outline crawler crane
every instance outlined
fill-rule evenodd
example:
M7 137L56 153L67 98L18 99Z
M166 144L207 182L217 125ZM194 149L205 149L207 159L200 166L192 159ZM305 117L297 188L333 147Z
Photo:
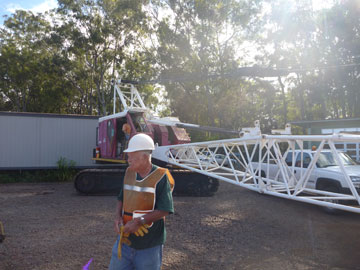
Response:
M175 179L175 193L188 195L203 196L213 195L217 191L220 180L261 193L322 206L326 209L333 210L342 210L360 213L360 166L354 162L344 153L339 152L336 148L336 143L360 143L360 135L343 134L321 135L291 135L291 126L287 125L284 130L274 130L273 134L261 134L259 121L255 121L255 127L244 128L239 132L227 131L238 136L237 138L196 143L191 143L185 128L193 128L217 131L213 128L205 127L180 122L177 118L153 118L144 104L139 93L134 85L117 82L114 88L114 110L113 114L99 119L98 137L98 145L94 152L93 158L96 162L115 163L119 164L117 168L93 169L81 171L75 178L75 187L79 192L87 194L96 193L106 190L113 190L121 186L121 180L127 166L123 151L126 147L126 141L121 129L123 123L128 123L131 127L131 136L139 132L146 133L154 139L156 146L152 156L155 163L169 168ZM116 97L119 97L123 110L116 113ZM331 158L331 167L325 169L326 157ZM316 149L309 149L316 145ZM218 156L224 157L219 160Z
M93 160L97 163L108 164L103 167L95 169L88 169L80 171L75 177L74 182L75 187L78 192L84 194L94 194L112 192L117 191L122 184L123 176L127 167L126 157L124 151L127 145L127 140L122 128L125 123L130 126L130 138L138 133L143 133L147 134L153 138L156 146L177 145L177 144L190 143L190 138L184 127L197 128L202 128L196 125L182 123L175 117L159 119L150 114L150 110L145 105L139 93L133 84L123 83L119 80L114 82L114 91L113 114L100 118L97 130L97 146L93 152ZM174 194L194 196L211 196L217 191L219 184L219 180L204 175L163 162L153 155L153 163L168 168L171 172L176 182L176 186L174 190ZM123 111L117 112L119 102ZM217 129L207 127L208 129L217 131Z

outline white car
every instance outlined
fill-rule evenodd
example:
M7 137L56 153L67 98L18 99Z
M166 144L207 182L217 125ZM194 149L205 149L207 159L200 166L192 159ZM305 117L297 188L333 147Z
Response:
M211 153L207 152L203 152L199 157L200 160L202 161L214 163L216 162L218 165L222 165L228 167L230 167L230 163L225 154L214 154L212 157ZM230 159L231 161L234 166L238 163L237 162L235 159L231 158Z
M321 151L321 153L311 173L305 188L327 191L335 193L349 194L351 193L349 185L343 173L332 152L328 150ZM314 156L317 151L303 150L303 158L301 159L301 151L297 149L296 151L288 153L285 159L289 171L293 171L296 178L298 181L302 175L304 175ZM350 178L356 190L360 195L360 166L346 154L338 151L338 155L345 169L346 173ZM261 166L261 178L277 179L279 181L283 180L279 165L272 163L274 164L263 163ZM338 210L330 207L324 207L325 211L330 213L334 213ZM259 163L255 162L251 162L255 171L258 167ZM335 198L327 201L339 202ZM301 167L301 160L304 161Z
M321 152L309 179L306 187L309 188L322 190L339 193L350 193L349 186L345 179L340 167L335 158L332 152L328 150L325 150ZM305 173L316 152L311 150L303 150L303 163L301 168L301 150L295 150L293 154L290 150L285 159L285 161L290 168L294 167L294 174L299 181L301 175ZM360 189L360 166L345 153L339 151L338 153L346 171L353 183L355 188ZM278 175L279 179L282 179L281 174L279 171L279 166L275 164L269 164L265 163L261 165L261 176L273 179ZM258 167L260 163L253 162L254 169Z

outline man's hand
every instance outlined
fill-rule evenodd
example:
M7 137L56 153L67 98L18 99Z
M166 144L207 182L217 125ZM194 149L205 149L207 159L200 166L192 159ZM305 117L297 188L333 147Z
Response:
M115 221L115 225L114 223L115 228L114 228L116 233L118 234L122 233L120 231L120 227L123 226L123 222L122 217L117 218Z
M147 229L149 226L147 224L143 225L138 218L136 218L126 223L125 227L124 225L124 231L122 231L126 234L130 233L134 233L137 236L144 236L144 234L148 233L148 229Z
M124 233L127 234L133 233L137 231L138 231L138 230L140 226L141 225L142 225L137 219L133 219L131 220L125 224L124 229Z

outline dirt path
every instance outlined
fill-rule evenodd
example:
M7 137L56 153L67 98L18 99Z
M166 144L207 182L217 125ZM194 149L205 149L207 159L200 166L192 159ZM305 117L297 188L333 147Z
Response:
M195 198L191 197L174 197L176 214L167 219L168 238L164 251L163 270L184 269L310 269L360 269L359 259L360 245L360 214L345 213L335 216L327 215L319 207L258 194L226 183L221 183L220 188L214 197ZM71 183L63 184L12 184L0 185L0 219L5 225L6 239L0 246L0 270L35 269L43 270L50 269L80 269L92 258L89 270L107 269L111 250L115 237L112 226L116 198L111 196L80 196L76 194Z

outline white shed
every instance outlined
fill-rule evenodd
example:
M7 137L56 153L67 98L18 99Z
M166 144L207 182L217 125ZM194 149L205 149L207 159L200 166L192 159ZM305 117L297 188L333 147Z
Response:
M0 170L19 169L34 169L57 168L57 162L61 157L75 161L78 168L95 166L94 162L91 160L96 143L96 135L99 116L67 115L35 113L0 112Z

